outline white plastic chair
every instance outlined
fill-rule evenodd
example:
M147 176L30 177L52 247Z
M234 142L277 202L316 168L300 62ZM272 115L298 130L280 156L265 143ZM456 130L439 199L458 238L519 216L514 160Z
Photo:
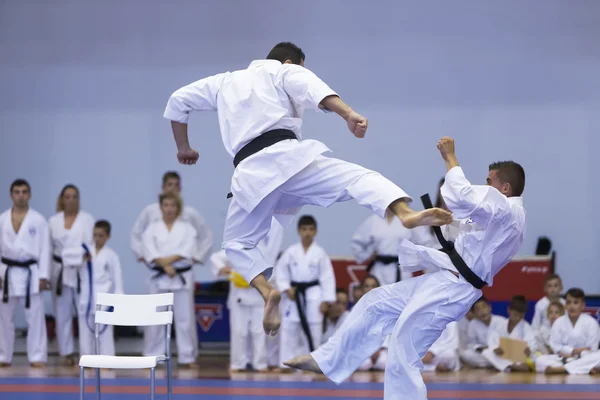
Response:
M96 301L95 326L95 355L82 355L79 362L80 370L80 400L84 399L84 368L96 368L96 398L100 400L100 368L127 369L151 369L151 399L155 400L155 369L158 363L167 362L167 385L168 399L170 400L172 395L171 374L171 327L173 320L173 307L174 297L173 293L167 293L147 295L133 295L98 293ZM154 356L141 356L133 357L98 355L99 347L99 336L100 324L123 326L147 326L166 325L166 355ZM113 312L102 311L106 306L113 306ZM157 311L157 307L163 307L168 306L168 311Z

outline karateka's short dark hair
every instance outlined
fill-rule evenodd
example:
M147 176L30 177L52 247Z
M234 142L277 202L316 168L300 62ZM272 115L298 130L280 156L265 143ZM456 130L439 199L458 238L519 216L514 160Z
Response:
M524 295L517 295L513 296L509 304L509 309L518 312L522 314L526 314L527 310L527 301Z
M163 176L162 182L163 186L166 184L169 179L176 179L180 181L181 181L181 178L179 174L175 171L167 171Z
M12 194L13 189L16 187L22 186L26 186L31 193L31 187L29 183L24 179L17 179L13 181L10 187L10 193Z
M336 294L340 294L341 293L347 295L348 295L348 291L344 288L337 288L336 290Z
M300 65L303 60L305 60L305 54L299 47L294 44L290 42L281 42L276 45L270 52L267 57L267 59L280 61L283 64L286 60L290 60L294 64Z
M314 226L316 230L317 226L317 223L315 218L311 215L304 215L302 216L301 216L298 222L298 229L299 229L303 226Z
M99 220L95 222L94 228L96 228L101 229L105 231L108 236L110 236L111 232L111 224L106 220Z
M565 298L569 296L574 298L577 299L582 299L582 301L585 297L584 291L582 289L578 288L572 288L568 290L565 295Z
M481 302L484 302L489 305L489 302L486 297L482 296L476 300L473 304L471 308L471 310L474 310L476 305Z
M523 167L519 164L513 161L499 161L489 165L489 171L495 170L499 179L502 183L510 183L512 192L512 196L521 196L524 190L525 184L525 173Z

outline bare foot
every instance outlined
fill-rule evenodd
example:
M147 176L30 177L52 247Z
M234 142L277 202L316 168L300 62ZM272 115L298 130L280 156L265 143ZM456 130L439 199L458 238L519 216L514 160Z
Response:
M33 368L44 368L45 364L43 363L35 362L33 362L29 365Z
M300 356L288 361L282 363L291 368L300 370L313 372L317 373L322 374L322 372L320 368L314 359L310 354Z
M591 369L590 374L591 375L596 375L600 373L600 367L595 367Z
M448 211L438 208L433 208L411 213L401 216L401 221L405 227L411 229L420 226L442 226L452 222L452 213Z
M7 368L11 366L11 364L9 363L0 362L0 368Z
M279 305L281 298L281 291L274 289L272 289L268 296L265 306L265 309L263 321L263 326L264 330L267 335L275 336L277 333L281 323L279 312Z

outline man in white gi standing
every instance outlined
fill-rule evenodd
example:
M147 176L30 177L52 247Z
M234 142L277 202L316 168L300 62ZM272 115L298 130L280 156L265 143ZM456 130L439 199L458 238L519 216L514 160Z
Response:
M50 259L50 235L47 221L40 213L28 206L31 195L31 188L28 182L22 179L17 179L11 184L10 193L14 205L0 215L0 287L2 291L2 299L0 303L0 367L7 367L11 365L13 356L15 336L14 314L19 303L23 303L25 307L25 316L27 324L27 351L28 359L32 367L43 367L47 360L47 333L42 292L49 289Z
M287 224L304 205L330 206L334 203L354 199L383 218L387 209L391 209L407 228L424 225L441 225L451 222L451 213L437 208L416 212L407 205L412 199L399 187L378 173L348 162L321 156L330 149L317 140L301 140L301 126L304 109L332 111L344 118L350 131L358 138L364 137L368 124L367 119L355 112L341 100L339 96L312 72L303 67L305 56L301 49L286 41L275 46L265 60L255 60L244 70L222 73L199 80L174 92L168 102L163 116L172 121L172 128L178 151L177 157L181 164L195 164L199 154L189 146L187 127L189 113L193 111L218 111L222 139L226 149L234 159L234 171L231 187L231 200L225 225L223 246L234 268L260 292L266 303L263 327L268 334L275 335L280 327L279 305L281 293L273 288L261 272L270 267L256 247L269 230L273 215L283 224Z
M388 362L385 374L384 400L404 399L427 400L427 392L421 373L423 366L422 359L450 322L460 320L482 294L481 289L486 285L492 285L493 278L514 256L522 244L526 225L522 194L525 184L525 173L520 165L511 161L490 164L487 185L472 185L466 178L455 156L453 139L444 136L438 143L438 148L446 163L447 173L441 192L447 206L461 222L459 233L454 243L444 241L439 227L436 234L445 251L412 244L405 240L399 246L400 264L412 271L432 267L439 271L374 289L361 298L343 325L329 341L311 354L298 357L286 363L291 367L323 373L332 381L339 384L353 373L368 356L380 348L386 336L391 334L388 352Z

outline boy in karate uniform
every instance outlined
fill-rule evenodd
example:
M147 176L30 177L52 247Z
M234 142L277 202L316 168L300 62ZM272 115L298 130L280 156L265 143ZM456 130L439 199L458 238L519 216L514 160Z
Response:
M538 352L537 356L544 355L553 354L552 346L551 348L550 344L550 340L551 330L553 325L558 318L565 314L565 308L562 302L558 301L552 301L547 308L547 319L549 322L549 326L542 325L539 331L533 333L536 337L537 352Z
M96 297L97 293L107 293L124 294L122 272L120 260L116 252L106 244L110 237L111 229L110 223L105 220L100 220L95 223L93 231L94 242L88 255L89 259L80 272L81 286L81 292L78 310L79 344L81 355L97 354L115 356L113 325L99 326L99 348L95 350L95 325Z
M325 250L313 241L317 233L317 221L311 216L305 215L300 218L298 224L298 233L301 238L301 242L291 246L284 251L276 266L276 285L286 296L283 305L284 314L282 321L280 352L281 362L304 352L316 349L321 343L323 320L330 304L336 301L336 293L335 278L331 261Z
M524 372L534 368L530 358L533 353L536 349L536 345L533 331L530 325L524 318L527 311L527 302L524 296L514 296L509 304L508 311L509 317L503 325L503 329L490 332L488 339L488 347L480 353L493 367L499 371L517 371ZM527 342L528 346L525 350L525 354L529 360L528 363L513 363L512 361L501 358L505 351L500 346L500 337L507 337L522 340Z
M558 318L552 326L550 337L550 345L554 353L550 355L541 355L536 360L536 370L541 373L552 374L566 373L571 374L582 374L597 373L600 366L600 353L598 349L600 341L600 326L594 318L583 312L585 305L585 296L583 290L576 288L570 288L566 294L566 314Z
M423 358L422 360L424 365L423 371L427 371L446 372L459 370L461 366L458 353L459 341L458 322L450 322L442 334L431 347Z

